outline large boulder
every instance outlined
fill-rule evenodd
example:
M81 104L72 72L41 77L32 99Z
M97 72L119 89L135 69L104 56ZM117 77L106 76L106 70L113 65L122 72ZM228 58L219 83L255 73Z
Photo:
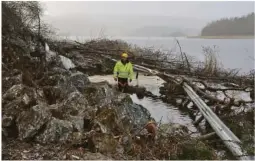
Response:
M90 106L96 106L98 110L97 115L95 120L96 124L100 126L101 130L105 131L105 133L113 132L118 133L118 131L123 131L123 128L130 132L134 130L137 131L141 128L151 120L154 120L147 109L139 105L133 103L133 102L129 95L124 93L120 93L116 91L106 82L102 82L98 83L93 83L86 88L85 88L83 93L88 100Z
M102 59L95 57L95 55L83 55L81 54L77 51L72 51L66 54L66 56L70 58L75 65L76 66L75 68L80 71L84 73L86 73L90 75L101 74L105 69L103 65L104 63Z
M87 88L85 87L89 86L90 82L87 75L80 72L76 72L74 73L70 73L66 75L61 77L58 81L57 86L62 89L63 89L63 95L68 95L70 93L74 92L78 90L78 91L83 92L84 88Z
M69 136L73 131L73 127L71 122L65 120L61 120L54 118L47 123L47 124L44 131L36 137L36 141L40 142L41 143L52 143L65 142L67 141Z
M129 95L121 93L119 93L113 103L116 106L115 109L117 113L119 118L122 120L123 124L123 126L128 127L129 125L133 132L137 132L138 131L143 127L150 121L155 121L151 116L150 112L147 109L140 105L133 103L133 102Z
M82 94L77 91L75 92L70 93L66 100L63 101L59 107L59 111L61 111L64 117L73 116L83 116L87 118L91 117L90 116L90 112L92 112L92 108L88 105L88 101L86 99Z
M2 87L3 91L2 92L4 93L13 86L19 84L23 83L22 82L22 74L17 74L19 75L16 75L8 77L3 77L2 82L4 85Z
M75 87L76 87L77 90L82 91L83 91L83 90L86 86L90 84L90 82L88 78L88 75L84 74L80 72L75 72L77 73L72 73L72 74L69 79L70 84Z
M103 133L118 135L121 133L125 132L123 131L125 130L129 131L131 129L127 129L123 127L122 121L117 113L114 106L113 108L110 107L104 107L106 108L99 109L97 112L97 114L93 122L94 123L92 128Z
M5 127L10 127L14 122L14 116L10 115L3 115L2 120L2 126Z
M99 83L94 83L86 87L83 92L86 97L87 98L90 105L97 105L98 107L102 107L112 103L113 97L114 99L115 94L113 90L110 85L106 82L101 82Z
M61 78L62 76L63 78L62 74L50 73L48 73L48 74L44 76L40 79L35 82L40 86L56 86Z
M63 91L66 89L61 89L60 87L56 86L46 86L42 88L42 89L44 96L45 99L48 105L50 105L60 103L65 99L66 99L66 96L65 96Z
M19 135L19 139L22 140L30 138L32 138L51 118L51 114L47 108L47 107L41 105L37 105L35 106L34 106L30 109L27 111L23 111L18 117L16 121L16 125L18 126Z
M18 97L23 97L21 96L27 97L24 95L32 96L33 94L33 89L25 86L22 84L17 84L19 85L15 85L10 88L3 96L3 100L6 101L11 101Z
M134 103L133 102L129 95L122 93L115 93L115 95L111 97L110 104L105 105L100 107L96 113L96 116L94 120L94 127L100 127L101 132L106 133L113 133L114 135L118 135L121 133L136 133L140 131L149 121L154 120L151 116L149 111L145 108L141 106Z
M68 121L72 123L74 130L80 132L84 131L84 117L80 116L69 116L67 119Z
M3 114L9 115L13 115L15 116L21 112L25 109L28 109L34 105L36 105L39 100L40 100L39 97L36 92L35 89L19 84L20 85L15 85L8 90L3 96L2 98L3 102L2 101L3 110Z

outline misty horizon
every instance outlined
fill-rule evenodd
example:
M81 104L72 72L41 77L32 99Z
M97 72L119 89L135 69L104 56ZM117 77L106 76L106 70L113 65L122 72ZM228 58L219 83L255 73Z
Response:
M61 35L84 36L91 36L103 31L105 35L112 36L151 36L170 35L173 33L177 33L185 35L196 35L200 34L201 30L204 26L212 21L218 20L223 18L240 17L248 14L254 11L254 2L241 2L243 1L235 2L221 2L217 1L213 2L199 1L192 2L190 1L186 2L182 1L178 2L174 1L164 1L160 2L154 1L145 2L129 1L113 1L109 2L101 1L103 2L93 1L63 1L65 2L57 1L58 2L50 1L48 2L42 2L44 10L45 10L44 19L47 23L51 24L53 28L57 29L57 33Z

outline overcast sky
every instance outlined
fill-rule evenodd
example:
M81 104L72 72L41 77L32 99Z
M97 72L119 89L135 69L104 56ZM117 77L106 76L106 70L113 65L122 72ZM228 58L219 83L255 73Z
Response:
M196 1L192 2L176 1L121 1L66 1L44 1L42 3L45 10L45 20L55 28L62 34L67 33L71 35L91 35L91 33L98 33L102 28L107 35L158 35L175 32L181 32L190 35L197 35L205 25L213 20L217 20L221 18L229 17L233 17L245 15L254 11L254 2L244 2L240 1L234 2L221 2L213 1L215 2Z
M69 14L86 14L84 15L93 14L109 14L120 15L124 14L141 15L158 15L167 16L188 17L195 18L212 19L216 19L224 17L240 16L254 11L254 2L250 1L246 2L239 1L235 2L227 1L222 2L218 1L210 2L203 1L187 2L179 1L181 2L167 1L160 1L162 2L154 1L143 2L133 1L113 1L109 2L99 1L62 1L50 1L46 2L43 2L47 14L54 16Z

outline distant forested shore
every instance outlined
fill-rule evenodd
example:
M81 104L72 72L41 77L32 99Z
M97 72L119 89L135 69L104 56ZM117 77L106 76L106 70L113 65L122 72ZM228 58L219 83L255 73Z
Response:
M231 35L227 36L229 35L224 35L222 36L187 36L187 38L192 38L207 39L253 39L255 38L254 35L246 35L234 36L236 35L230 36Z
M208 24L202 29L201 34L201 35L197 37L204 38L211 38L215 37L222 38L254 38L254 12L247 15L240 17L229 18L225 18L215 21L213 21Z

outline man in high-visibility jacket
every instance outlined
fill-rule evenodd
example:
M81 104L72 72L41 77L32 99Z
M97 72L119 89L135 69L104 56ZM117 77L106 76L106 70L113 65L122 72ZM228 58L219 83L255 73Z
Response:
M128 56L128 54L126 53L122 53L121 58L121 60L117 62L114 68L114 80L117 81L118 81L118 85L119 89L121 89L127 87L128 83L128 77L131 83L132 82L133 76L133 66L130 61L129 63Z

